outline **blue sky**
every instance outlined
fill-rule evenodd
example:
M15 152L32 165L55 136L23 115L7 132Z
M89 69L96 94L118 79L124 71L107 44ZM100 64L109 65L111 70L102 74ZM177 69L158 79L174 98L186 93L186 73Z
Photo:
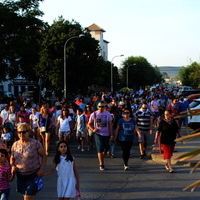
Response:
M110 42L108 46L109 51L107 56L110 62L114 56L124 54L124 57L118 57L113 60L113 63L120 68L122 61L130 56L144 56L152 65L163 66L186 66L195 61L199 62L200 58L200 26L199 22L200 16L200 0L97 0L44 0L44 2L40 4L40 8L44 13L42 19L50 24L60 16L62 15L64 19L71 21L73 19L81 24L83 28L87 27L94 23L95 23L105 30L104 39Z

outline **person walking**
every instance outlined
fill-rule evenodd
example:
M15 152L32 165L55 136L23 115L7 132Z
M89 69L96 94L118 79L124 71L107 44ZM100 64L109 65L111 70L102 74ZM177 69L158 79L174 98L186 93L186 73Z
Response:
M11 169L10 165L7 164L8 155L8 151L5 149L0 149L0 177L1 175L0 182L0 199L3 200L7 200L9 199L10 189L10 183L14 178L14 173L11 174Z
M133 144L134 136L134 131L135 129L138 134L138 137L141 137L140 132L138 128L134 119L130 117L130 110L127 108L125 108L123 112L123 118L122 118L118 121L116 131L114 140L116 141L118 138L118 142L119 140L122 151L122 155L124 163L124 170L128 170L129 168L128 163L130 156L130 151Z
M165 168L171 173L175 171L172 168L171 161L171 157L172 157L176 142L174 141L178 135L178 137L181 137L180 130L179 132L179 127L177 123L172 117L172 113L170 110L166 110L164 113L164 117L159 124L158 129L157 129L154 142L157 143L158 143L158 138L160 135L160 140L164 153L164 158L166 161Z
M68 108L64 107L63 109L62 107L62 111L60 116L58 117L56 127L56 133L58 137L59 141L62 140L66 141L67 142L71 135L70 135L73 130L72 127L72 120L70 116L69 117L69 112Z
M87 126L87 133L86 131L87 135L88 149L89 152L93 147L94 134L89 128L88 123ZM83 113L87 118L88 120L90 117L90 116L93 112L92 108L90 103L87 103L86 105L85 112Z
M36 112L36 108L34 106L32 109L31 107L32 114L30 114L29 118L30 126L31 126L34 138L34 139L39 140L40 138L39 134L38 125L39 116Z
M31 130L31 128L29 124L23 123L17 127L17 131L19 139L19 140L14 143L11 149L10 165L12 166L11 171L14 174L16 171L17 181L17 191L22 194L23 194L23 199L26 200L33 200L35 195L36 195L35 185L35 181L34 181L37 176L39 177L43 175L43 174L47 159L46 155L41 143L38 141L29 137ZM40 162L40 158L41 156L41 160Z
M76 131L76 135L79 145L78 144L78 149L81 149L81 151L84 151L84 147L86 135L86 131L88 119L86 117L83 113L83 111L80 107L79 109L78 107L76 115L77 113L77 115L75 119L76 123L74 128Z
M38 121L40 129L40 133L42 140L46 155L50 154L49 153L50 141L51 132L52 122L52 116L49 112L49 110L46 105L43 105L40 110L39 121Z
M52 174L55 170L56 168L58 177L57 180L57 193L59 200L67 200L76 196L77 192L79 193L79 178L78 171L76 166L75 161L70 152L69 146L67 142L65 141L59 141L57 145L56 155L55 155L51 169L43 174L44 176Z
M159 111L160 103L158 97L159 96L155 96L151 102L150 104L152 113L153 113L153 123L154 127L157 127L157 122L159 115Z
M113 140L114 138L112 124L112 118L111 114L107 111L104 110L105 106L105 104L104 102L100 102L99 104L98 102L98 110L92 113L89 120L88 125L91 131L95 133L94 138L95 136L95 141L97 150L97 154L100 167L100 170L103 171L105 170L104 163L104 157L107 153L109 150L109 140Z
M135 114L135 119L141 135L141 137L138 137L139 148L140 152L140 159L144 159L144 158L146 155L146 149L148 144L149 136L149 135L153 133L153 117L151 112L147 109L148 107L149 106L145 103L143 103L141 107Z

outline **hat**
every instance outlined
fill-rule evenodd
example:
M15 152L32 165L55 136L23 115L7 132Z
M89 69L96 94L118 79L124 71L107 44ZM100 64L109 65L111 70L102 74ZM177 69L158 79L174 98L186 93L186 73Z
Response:
M43 178L41 177L36 177L35 180L36 188L36 192L38 192L42 189L44 185Z
M122 101L120 101L119 104L119 106L125 105L126 104Z

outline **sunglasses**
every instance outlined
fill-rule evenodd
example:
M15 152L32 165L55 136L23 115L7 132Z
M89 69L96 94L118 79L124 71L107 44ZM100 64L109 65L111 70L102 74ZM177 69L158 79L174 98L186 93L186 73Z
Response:
M97 106L100 108L104 108L106 106Z
M130 112L124 112L124 114L130 114Z
M24 134L28 131L18 131L17 130L18 134L22 134L20 133Z
M141 109L147 110L147 108L143 108Z
M86 106L86 108L90 108L90 106Z

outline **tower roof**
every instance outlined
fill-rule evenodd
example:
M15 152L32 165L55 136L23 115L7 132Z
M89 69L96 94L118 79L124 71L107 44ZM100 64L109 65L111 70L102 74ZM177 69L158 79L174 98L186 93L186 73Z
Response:
M93 23L93 24L88 27L88 28L90 31L94 31L99 30L99 31L106 32L104 29L97 25L98 24Z

